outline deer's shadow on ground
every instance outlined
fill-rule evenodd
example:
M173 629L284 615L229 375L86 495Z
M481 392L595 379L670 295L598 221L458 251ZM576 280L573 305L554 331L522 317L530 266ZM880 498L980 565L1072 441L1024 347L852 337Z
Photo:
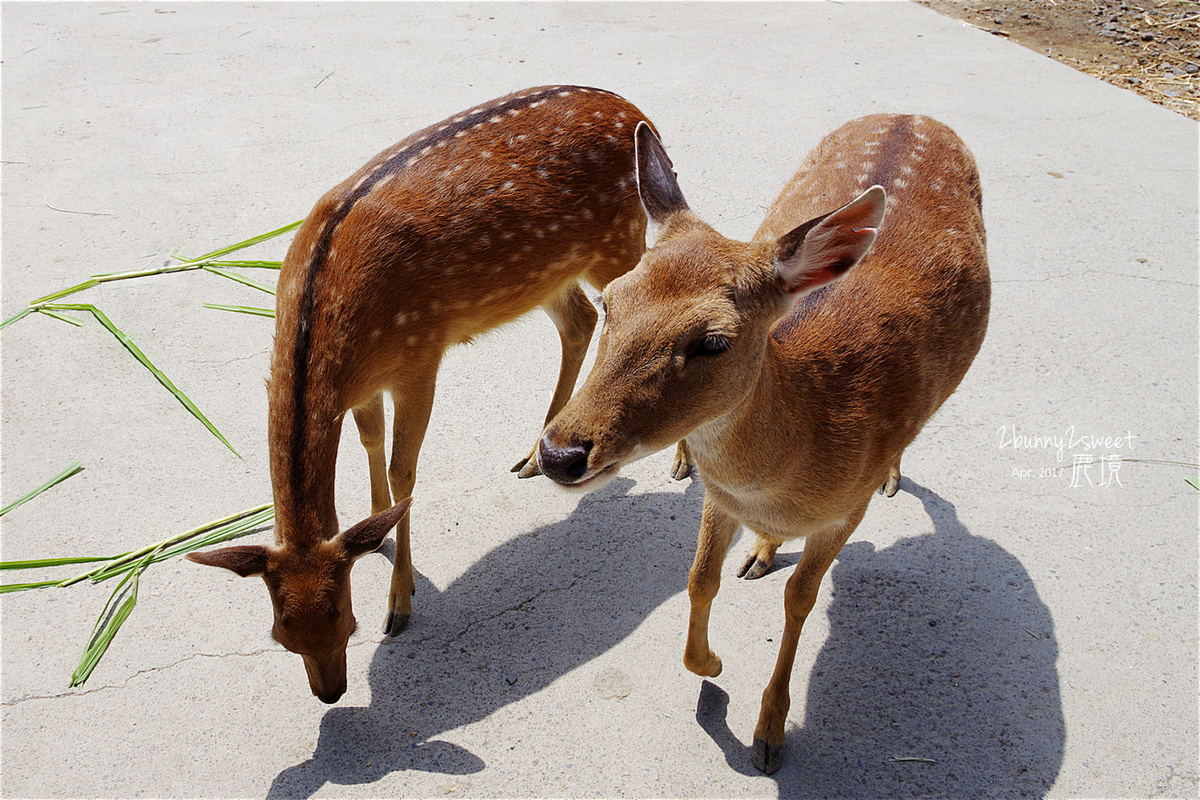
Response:
M568 518L517 537L490 551L442 592L418 574L413 623L405 633L378 646L369 671L372 700L368 707L335 706L324 715L313 757L279 773L267 797L309 797L327 783L343 785L371 784L396 771L417 770L456 775L481 771L486 764L463 747L437 739L438 734L480 721L499 709L539 691L559 677L609 650L629 635L663 602L684 589L698 527L702 487L695 481L684 492L627 496L634 481L622 478L584 498Z
M1056 779L1062 764L1065 730L1056 665L1058 650L1051 616L1021 563L996 543L970 534L950 502L905 478L900 487L921 500L934 525L933 533L906 539L878 552L871 543L851 539L832 568L833 596L829 611L830 631L809 675L793 675L793 692L808 684L803 726L788 731L785 762L775 777L781 798L1044 796ZM732 769L754 775L747 748L724 721L728 698L717 680L703 684L697 707L697 720L719 746Z

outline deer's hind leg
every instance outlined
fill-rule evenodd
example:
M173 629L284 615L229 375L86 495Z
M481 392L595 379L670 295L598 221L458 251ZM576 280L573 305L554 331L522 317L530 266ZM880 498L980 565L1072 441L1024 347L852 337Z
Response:
M756 532L756 539L738 573L738 577L753 580L764 576L772 565L777 549L782 545L782 540L772 538Z
M890 468L888 477L885 483L879 488L878 492L887 497L892 497L897 493L901 475L900 468L901 456L898 456L893 464Z
M595 308L577 283L573 283L567 290L542 306L554 323L559 332L562 346L562 359L557 385L542 430L547 426L571 397L598 318ZM517 472L519 478L527 478L542 474L535 459L539 443L535 442L530 452L513 466L511 471Z
M377 514L391 507L391 497L389 489L385 451L385 425L383 401L383 393L379 392L364 404L353 409L352 413L358 429L361 441L367 453L369 467L371 494L371 515Z

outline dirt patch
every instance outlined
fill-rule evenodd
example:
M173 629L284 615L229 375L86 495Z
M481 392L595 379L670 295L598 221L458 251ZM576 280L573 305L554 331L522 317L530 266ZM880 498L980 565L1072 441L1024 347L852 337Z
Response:
M1134 3L1111 0L913 0L922 5L1022 45L1110 83L1135 92L1176 112L1200 121L1200 0L1143 0Z

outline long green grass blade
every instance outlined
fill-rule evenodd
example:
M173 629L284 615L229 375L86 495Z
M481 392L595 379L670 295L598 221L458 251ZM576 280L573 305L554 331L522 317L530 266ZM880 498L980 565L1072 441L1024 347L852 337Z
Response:
M93 278L69 288L38 298L30 302L30 306L38 306L85 290L91 288L100 284L100 281Z
M79 664L71 677L70 687L76 687L85 683L111 643L120 627L132 612L137 602L140 574L148 566L148 561L141 564L118 584L101 614ZM116 611L110 615L110 609L127 583L131 585L128 596Z
M98 285L102 283L187 271L199 269L201 265L189 262L158 267L110 273L96 274L89 277Z
M28 307L6 319L2 322L0 322L0 330L7 326L20 320L32 313L35 309L32 307Z
M115 556L105 556L101 557L72 557L9 561L0 561L0 571L9 570L21 570L53 567L81 563L92 563L112 560ZM57 585L60 581L54 581Z
M71 678L71 686L78 686L86 681L112 641L120 627L133 611L137 601L138 582L142 573L152 564L204 547L246 535L259 529L274 517L274 504L268 503L227 516L130 552L111 557L86 557L42 559L31 561L0 562L0 569L22 569L101 561L108 563L70 579L0 585L0 594L39 588L68 586L87 580L98 582L119 575L123 575L98 618L81 659ZM129 596L114 608L125 588L129 586Z
M77 460L55 476L17 500L0 509L0 518L13 509L36 497L56 485L76 474L84 468L82 462Z
M30 308L30 309L50 317L77 327L81 327L84 325L81 321L74 318L49 309L44 306Z
M57 581L41 581L43 582L6 584L0 585L0 594L59 585Z
M143 557L213 531L223 531L228 526L234 526L249 520L253 521L252 527L272 518L274 513L273 504L265 504L206 524L139 549L113 558L110 564L70 580L72 582L88 579L97 582L120 572L117 568L137 561Z
M1194 477L1186 477L1185 479L1194 489L1200 490L1200 480Z
M207 261L238 250L244 249L295 230L303 223L302 219L279 228L212 252L191 260L193 262Z
M212 303L203 303L204 308L229 312L246 314L263 317L271 318L275 318L275 311L269 308L259 307L238 306Z
M212 523L127 554L88 574L88 578L93 582L99 582L128 571L145 559L150 559L149 563L156 563L198 549L245 535L260 527L273 518L274 514L273 506L269 505L242 514L231 521Z
M92 304L55 304L47 307L53 310L66 310L85 311L91 313L142 365L146 367L165 388L212 433L236 455L240 458L240 454L187 396L175 386L165 374L155 366L124 332L117 328L105 314Z
M177 257L182 263L154 268L91 275L87 281L38 298L30 302L28 307L0 322L0 330L20 320L49 303L107 282L200 269L210 266L220 268L240 267L247 268L281 269L281 262L265 260L227 261L214 261L220 256L247 248L295 230L305 221L299 220L271 231L211 252L195 259ZM274 290L267 288L262 284L245 279L244 283L274 294ZM69 321L66 317L56 316L60 320ZM239 280L228 274L223 276Z
M234 260L230 261L222 260L212 260L205 262L208 266L227 268L250 268L280 270L282 266L282 261L256 260Z
M270 294L274 296L276 292L275 288L264 283L231 271L210 265L205 265L203 269L209 272Z

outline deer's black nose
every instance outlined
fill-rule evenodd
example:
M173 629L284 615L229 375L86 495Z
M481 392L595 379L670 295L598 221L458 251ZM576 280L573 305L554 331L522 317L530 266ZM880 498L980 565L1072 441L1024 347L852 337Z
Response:
M591 441L572 443L562 446L553 443L547 433L539 442L538 464L544 474L559 484L572 484L582 478L588 471L588 456L593 446Z

